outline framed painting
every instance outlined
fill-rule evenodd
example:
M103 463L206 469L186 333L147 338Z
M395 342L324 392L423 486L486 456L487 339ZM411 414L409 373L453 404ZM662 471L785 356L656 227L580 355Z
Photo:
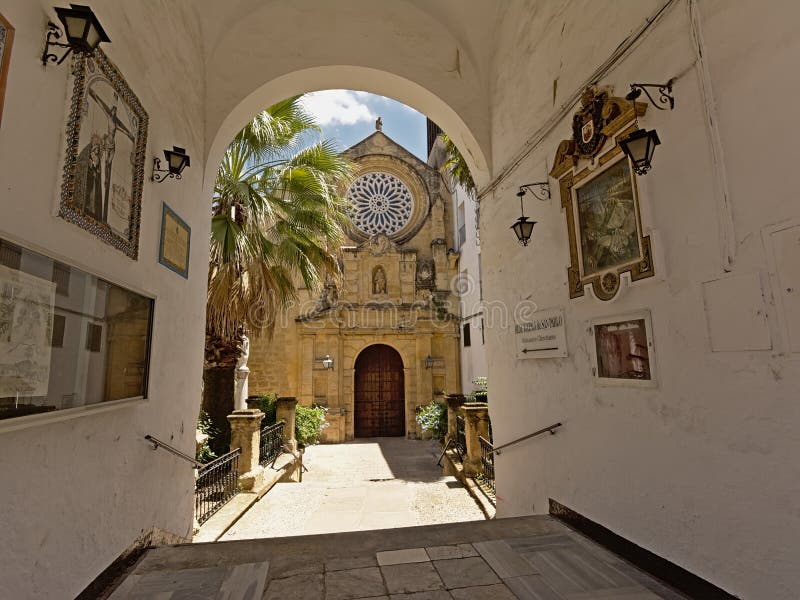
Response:
M171 270L185 278L188 278L191 230L190 226L173 211L167 204L163 202L162 211L162 219L159 249L159 262Z
M1 13L0 16L0 123L2 123L2 117L5 94L11 53L14 37L14 29Z
M76 53L71 62L70 84L72 91L67 121L66 145L58 215L93 234L135 260L138 256L139 233L148 119L147 113L118 70L98 48L92 54Z
M599 300L611 300L620 290L621 276L626 273L632 281L654 276L650 238L643 233L637 185L629 162L616 142L636 129L636 117L644 114L647 105L610 96L607 92L589 89L584 93L583 106L575 117L573 139L561 141L550 175L559 179L561 205L566 217L570 249L570 265L567 269L570 299L583 296L588 285ZM603 149L607 141L613 142L610 148Z
M623 315L596 319L590 322L589 332L595 342L591 344L593 361L593 374L597 383L604 385L624 385L638 387L653 387L657 385L651 320L649 311L639 311Z

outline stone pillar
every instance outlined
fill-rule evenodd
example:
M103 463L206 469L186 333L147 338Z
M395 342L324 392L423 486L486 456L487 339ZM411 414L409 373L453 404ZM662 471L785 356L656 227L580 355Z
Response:
M482 473L481 452L480 442L478 438L480 435L488 440L488 405L485 403L466 403L463 407L465 418L465 434L467 455L464 460L464 472L467 477L474 477Z
M465 395L455 394L453 395L446 395L446 401L448 410L447 431L445 442L451 439L455 440L457 436L457 418L460 407L467 401Z
M283 436L283 441L292 453L297 451L297 441L295 435L295 424L296 406L298 402L295 397L279 397L276 402L276 421L284 421Z
M257 409L247 409L243 410L236 410L231 414L227 416L231 429L231 450L241 449L239 460L239 486L241 491L253 491L259 488L263 482L263 467L259 465L260 435L261 422L264 417L264 413Z
M235 369L235 384L234 407L234 411L247 410L248 408L247 400L248 398L248 380L250 372L249 368L245 366Z

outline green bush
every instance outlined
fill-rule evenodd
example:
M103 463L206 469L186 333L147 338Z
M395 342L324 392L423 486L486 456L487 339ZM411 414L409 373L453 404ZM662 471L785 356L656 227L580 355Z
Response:
M295 433L298 444L305 445L310 445L318 443L319 435L329 424L326 418L327 408L318 406L312 407L308 407L297 405L295 418L296 422L295 427Z
M488 402L488 394L487 389L488 383L486 377L477 377L472 382L476 388L469 396L470 401L477 402Z
M207 439L196 453L196 460L202 463L206 463L217 457L210 447L208 442L212 441L220 432L213 426L210 416L205 411L201 410L198 419L197 429L210 437Z
M275 424L276 420L276 401L279 396L275 393L269 393L256 398L248 398L248 408L257 408L263 412L265 416L262 422L262 426Z
M423 430L431 432L433 436L441 442L444 441L448 426L447 422L448 418L446 405L432 401L430 404L420 408L416 416L416 420Z

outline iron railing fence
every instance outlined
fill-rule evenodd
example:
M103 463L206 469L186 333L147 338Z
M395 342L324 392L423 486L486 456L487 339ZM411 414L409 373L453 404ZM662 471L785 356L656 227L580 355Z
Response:
M284 423L282 420L274 424L266 426L261 429L260 436L259 461L262 466L273 465L275 461L282 452Z
M195 516L199 524L203 523L235 496L238 490L239 458L242 449L238 448L211 461L198 469L195 487Z
M456 436L455 445L461 459L463 460L467 453L466 446L466 431L465 418L462 416L457 416L456 421L457 425L456 430Z
M479 435L479 439L481 448L482 479L490 489L492 493L496 493L495 486L494 457L492 442Z

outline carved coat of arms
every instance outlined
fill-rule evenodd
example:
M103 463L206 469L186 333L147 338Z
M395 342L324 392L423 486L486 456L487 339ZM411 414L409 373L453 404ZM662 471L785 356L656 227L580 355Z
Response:
M609 93L602 91L598 91L593 88L588 88L584 91L581 101L581 107L573 117L573 137L577 154L582 158L589 159L593 158L601 148L606 138L602 131L604 126L603 109Z

